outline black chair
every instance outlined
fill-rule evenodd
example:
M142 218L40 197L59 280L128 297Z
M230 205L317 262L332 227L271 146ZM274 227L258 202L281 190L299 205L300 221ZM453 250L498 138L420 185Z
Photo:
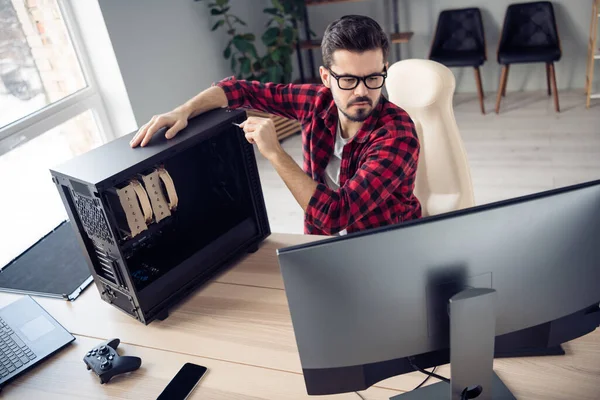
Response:
M506 94L506 88L510 65L518 63L546 63L547 88L549 97L554 90L554 98L556 113L560 111L554 63L560 60L562 52L552 3L547 1L524 3L510 5L507 10L498 50L498 62L503 66L496 105L496 113L499 113L501 100Z
M483 24L480 10L476 8L468 8L464 9L446 10L440 13L433 42L430 51L429 59L441 63L448 67L474 67L481 109L481 113L485 114L484 95L479 67L483 65L487 59L486 52L486 45Z

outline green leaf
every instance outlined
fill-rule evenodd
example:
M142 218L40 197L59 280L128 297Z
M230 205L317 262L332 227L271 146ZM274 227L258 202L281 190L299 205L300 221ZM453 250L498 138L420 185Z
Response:
M280 58L281 58L281 54L278 48L272 52L271 53L271 57L273 61L278 62L279 62Z
M245 53L251 51L253 45L242 37L243 36L237 35L233 38L233 43L234 45L240 52Z
M211 14L214 15L222 15L226 13L230 8L231 7L225 7L227 8L217 9L211 9Z
M268 68L268 73L269 81L272 82L276 82L278 81L277 70L276 66L275 66Z
M251 66L250 59L248 58L243 58L239 61L241 61L241 73L245 75L249 74L251 71Z
M228 2L228 0L216 0L216 4L220 6L223 6L227 4Z
M280 15L279 12L280 11L276 8L266 8L262 11L265 13L273 15Z
M223 54L224 58L228 59L231 55L231 46L227 46L227 47L224 52Z
M273 19L269 19L267 23L266 22L265 27L267 27L275 20Z
M211 30L211 31L215 31L218 27L222 26L225 22L224 20L220 20L216 22L213 26Z
M247 53L248 53L253 57L257 59L259 58L257 52L256 48L253 43L249 42L249 47Z
M237 66L237 59L234 57L232 57L231 60L231 69L234 73Z
M283 25L285 24L285 22L284 18L277 16L275 16L274 19L278 24Z
M254 41L255 39L255 35L251 33L247 33L247 34L242 35L243 38L248 41Z
M266 46L271 46L275 44L279 35L279 28L277 27L272 27L268 29L267 29L264 34L263 34L261 39Z
M287 56L291 57L295 52L296 50L295 46L291 45L287 47L285 47L285 51L287 52Z
M282 11L284 11L284 9L282 5L279 0L271 0L274 7Z
M289 27L285 27L283 31L283 35L287 43L291 43L294 41L296 32L293 28Z
M304 0L286 0L284 3L284 12L289 15L292 19L296 19L298 21L304 21L304 12L306 5Z
M285 77L284 70L281 64L277 64L275 68L276 68L277 78L277 83L287 83Z

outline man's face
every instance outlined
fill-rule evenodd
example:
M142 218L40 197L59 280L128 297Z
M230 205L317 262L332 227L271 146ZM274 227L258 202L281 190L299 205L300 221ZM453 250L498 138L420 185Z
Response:
M337 107L350 121L361 122L367 119L377 105L380 99L382 88L376 89L369 89L363 80L359 80L356 88L345 90L339 87L353 87L355 79L343 77L349 75L359 77L366 77L375 74L380 74L384 72L383 54L381 48L360 53L355 53L345 50L338 50L333 53L333 61L330 68L320 67L320 74L324 85L331 89ZM380 86L381 78L375 77L367 80L370 87ZM336 75L339 79L339 86L337 81Z

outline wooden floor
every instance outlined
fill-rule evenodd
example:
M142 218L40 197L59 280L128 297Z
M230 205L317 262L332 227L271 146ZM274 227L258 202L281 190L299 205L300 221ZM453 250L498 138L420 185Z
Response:
M600 178L600 101L593 102L591 109L586 109L583 91L560 92L561 113L555 113L552 99L544 92L522 92L508 93L503 100L500 115L494 113L495 94L489 93L486 98L486 116L481 115L476 95L455 95L455 114L469 158L476 201L478 205L574 184ZM272 231L286 233L303 233L303 212L287 188L268 162L258 154L257 158ZM283 141L283 148L301 165L301 137L297 135Z

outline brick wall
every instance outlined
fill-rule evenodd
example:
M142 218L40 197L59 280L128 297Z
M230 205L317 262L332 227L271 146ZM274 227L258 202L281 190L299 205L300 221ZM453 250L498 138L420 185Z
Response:
M44 89L49 103L55 102L80 89L86 85L76 57L73 51L67 31L64 25L58 5L56 0L12 0L24 33L31 50L35 64L39 71Z

